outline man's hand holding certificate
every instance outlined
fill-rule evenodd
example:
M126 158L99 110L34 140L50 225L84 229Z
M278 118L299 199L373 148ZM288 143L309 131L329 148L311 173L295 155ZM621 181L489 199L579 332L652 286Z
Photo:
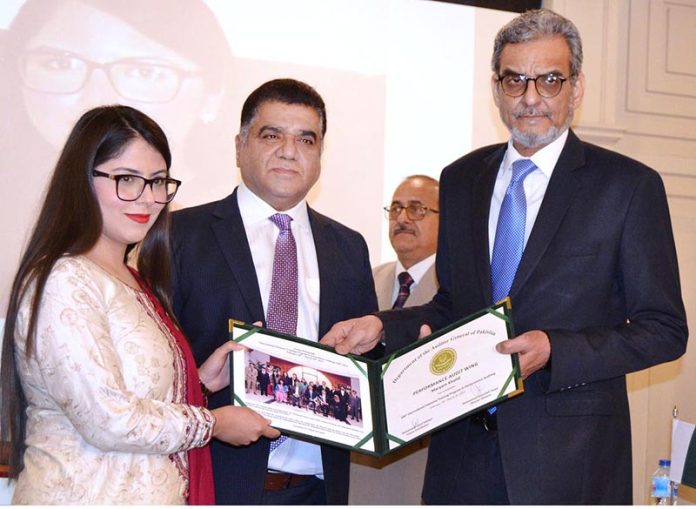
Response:
M234 326L233 338L247 346L247 351L233 352L233 403L248 406L272 420L272 425L285 433L320 442L325 442L371 454L383 455L455 420L501 402L522 392L517 355L504 355L496 351L496 344L514 336L506 304L499 304L457 322L377 361L351 355L340 355L325 345L280 335L258 327ZM253 385L244 377L255 370Z

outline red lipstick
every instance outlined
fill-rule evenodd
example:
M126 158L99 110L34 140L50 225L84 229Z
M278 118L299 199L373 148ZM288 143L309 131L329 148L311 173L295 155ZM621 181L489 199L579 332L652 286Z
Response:
M150 214L126 214L127 217L132 220L138 223L143 224L147 223L148 222L150 218Z

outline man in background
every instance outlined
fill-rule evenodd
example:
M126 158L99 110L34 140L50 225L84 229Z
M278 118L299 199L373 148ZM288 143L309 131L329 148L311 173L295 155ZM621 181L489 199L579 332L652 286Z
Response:
M242 183L232 194L222 200L177 212L173 215L172 238L174 261L174 308L199 363L228 338L228 319L233 318L250 324L261 320L267 328L315 341L335 322L377 310L377 305L366 243L361 235L311 209L304 198L320 176L320 161L326 129L326 110L323 100L311 86L292 79L278 79L263 84L248 97L242 108L240 131L235 141ZM267 438L245 447L233 447L217 442L211 444L217 503L227 505L291 505L348 504L349 451L284 437L272 443ZM230 392L223 390L209 398L211 408L230 403Z
M406 178L396 189L390 205L384 208L389 222L389 236L391 244L397 255L397 260L380 265L372 269L380 310L420 305L430 301L437 290L437 281L434 267L438 233L439 209L438 201L439 185L437 180L425 175L414 175Z
M406 178L395 190L390 204L385 209L389 225L389 236L391 244L397 255L397 260L372 268L380 310L397 309L425 304L430 301L437 291L438 286L435 269L435 256L437 245L439 214L439 182L434 178L423 175L413 175ZM351 455L351 478L353 482L349 502L356 505L418 505L421 501L421 490L425 469L429 439L425 437L382 458L355 453Z

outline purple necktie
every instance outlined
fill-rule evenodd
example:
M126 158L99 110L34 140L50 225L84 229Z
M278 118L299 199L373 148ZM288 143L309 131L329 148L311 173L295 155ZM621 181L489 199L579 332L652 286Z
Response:
M296 243L290 227L292 219L288 214L273 214L270 219L280 230L276 240L271 286L267 310L266 323L267 327L278 332L292 335L296 334L298 314L298 268Z
M269 218L280 230L276 240L271 285L266 318L266 326L275 331L291 335L296 335L298 315L298 268L296 243L290 227L292 219L289 215L277 213ZM289 437L282 435L277 439L271 442L270 453L274 450Z
M399 292L395 301L393 305L393 309L402 309L404 305L410 294L410 287L414 281L408 272L404 271L398 275L399 287Z

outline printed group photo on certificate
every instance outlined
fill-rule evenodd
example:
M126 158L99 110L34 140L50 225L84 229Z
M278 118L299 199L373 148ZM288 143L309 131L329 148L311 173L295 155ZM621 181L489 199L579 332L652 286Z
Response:
M349 355L342 356L322 344L281 334L259 327L230 322L231 336L246 348L232 353L232 404L249 407L272 421L272 425L285 433L319 443L326 442L365 453L382 456L453 421L522 393L517 355L501 355L494 349L497 343L514 336L508 304L504 302L478 312L378 360Z
M351 356L341 356L316 343L293 338L255 327L246 329L242 326L234 326L233 339L240 341L247 348L232 355L233 371L232 389L234 404L247 406L273 421L273 425L289 433L316 441L324 441L352 447L369 438L372 432L372 412L366 363Z

